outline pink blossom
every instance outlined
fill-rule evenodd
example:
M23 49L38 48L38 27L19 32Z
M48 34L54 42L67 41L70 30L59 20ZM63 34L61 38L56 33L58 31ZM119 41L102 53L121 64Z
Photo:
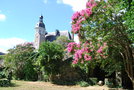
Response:
M70 53L74 52L75 49L73 48L77 46L77 43L73 42L72 42L68 44L67 47L68 52Z
M103 6L103 8L106 8L106 6Z
M91 7L92 5L92 3L90 1L86 3L87 8L88 7Z
M19 44L17 45L23 46L32 45L33 47L33 42L24 42L26 43Z
M85 14L85 10L81 10L80 13L81 16L84 16Z
M79 62L77 60L73 60L72 64L77 64Z
M106 47L107 45L106 41L105 43L104 41L103 46Z
M77 24L73 24L72 27L72 32L75 33L76 33L80 30L81 26L79 23L75 23Z
M72 52L73 48L72 50L72 47L68 47L67 49L69 53Z
M81 15L80 14L78 11L74 13L72 17L72 20L79 19L77 18Z
M77 52L76 52L78 55L79 59L83 58L82 57L83 51L81 50L77 50Z
M81 47L80 44L81 43L77 44L77 47L80 48Z
M97 51L97 53L102 53L103 49L102 45Z
M74 55L74 59L76 60L77 59L82 59L82 56L84 52L83 50L77 50Z
M103 54L100 55L100 56L105 59L106 57L107 59L107 56Z
M92 57L86 54L85 53L84 58L87 62L88 61L92 59Z
M84 16L83 18L80 19L76 22L80 24L81 23L86 20Z
M88 53L90 52L89 48L86 47L85 49L84 47L84 51L87 53Z
M87 7L92 8L97 5L95 1L93 0L91 0L87 2L86 5Z
M83 64L84 62L82 59L81 63Z
M92 12L90 8L87 8L86 11L86 15L89 16L93 13Z

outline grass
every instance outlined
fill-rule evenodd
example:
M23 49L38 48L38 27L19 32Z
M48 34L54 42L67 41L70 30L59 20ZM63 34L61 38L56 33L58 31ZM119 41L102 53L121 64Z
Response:
M109 90L108 87L104 86L91 86L87 87L73 86L66 86L51 84L50 82L46 82L36 81L37 82L24 81L12 80L12 85L9 87L0 87L0 90L103 90L103 89L105 90Z
M42 82L34 82L24 81L12 80L12 85L9 87L0 87L0 90L48 90L44 88L47 88L45 87L44 86Z

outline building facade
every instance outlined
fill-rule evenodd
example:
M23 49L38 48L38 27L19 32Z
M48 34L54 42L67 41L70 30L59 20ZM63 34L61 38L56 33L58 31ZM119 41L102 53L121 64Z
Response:
M56 38L60 36L64 36L68 37L69 41L70 40L72 39L71 35L67 30L63 31L55 30L55 32L50 32L49 34L46 30L45 25L43 21L43 17L42 14L39 18L39 22L36 24L35 29L35 38L34 45L36 49L38 49L41 43L45 41L50 41L51 42L55 40L56 40Z

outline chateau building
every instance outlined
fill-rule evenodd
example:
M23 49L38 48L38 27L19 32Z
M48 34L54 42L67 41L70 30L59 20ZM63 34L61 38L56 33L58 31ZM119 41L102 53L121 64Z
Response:
M39 22L36 24L35 29L36 30L35 33L35 38L34 45L36 49L38 49L40 44L45 41L50 41L51 42L55 40L57 40L55 39L59 36L64 36L68 37L69 40L73 39L72 38L70 33L66 30L67 31L61 31L57 30L54 32L50 32L49 34L46 30L45 25L43 22L43 18L42 14L39 18Z

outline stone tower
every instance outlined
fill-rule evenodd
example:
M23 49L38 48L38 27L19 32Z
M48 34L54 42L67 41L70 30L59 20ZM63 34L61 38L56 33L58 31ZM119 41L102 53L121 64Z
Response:
M36 24L35 29L36 30L35 33L35 38L34 45L36 49L38 49L40 44L44 41L45 41L45 36L47 32L46 31L45 24L43 22L43 18L42 14L39 18L39 22Z

